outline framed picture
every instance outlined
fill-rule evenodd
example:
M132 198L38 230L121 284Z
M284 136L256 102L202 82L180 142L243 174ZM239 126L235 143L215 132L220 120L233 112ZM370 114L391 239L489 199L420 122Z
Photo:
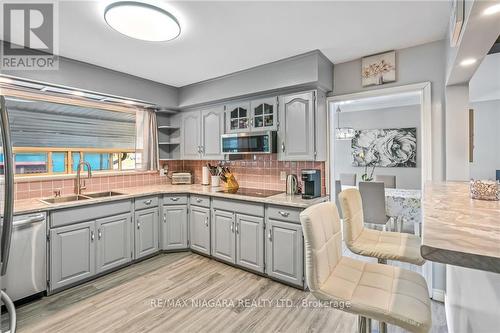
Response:
M351 144L353 161L352 165L356 167L370 166L383 167L402 167L413 168L417 166L417 128L394 128L392 129L375 129L357 130Z
M362 68L361 72L362 76L362 86L364 87L374 85L380 85L382 84L396 81L396 62L395 51L391 51L383 53L362 58Z

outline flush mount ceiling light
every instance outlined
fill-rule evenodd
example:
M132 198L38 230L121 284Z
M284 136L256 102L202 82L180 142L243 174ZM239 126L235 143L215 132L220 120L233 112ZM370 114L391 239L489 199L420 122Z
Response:
M485 15L492 15L500 12L500 4L495 4L497 5L493 5L485 9L483 13Z
M104 17L107 24L115 30L127 36L137 39L148 41L166 41L174 39L179 36L181 29L177 19L171 14L163 9L146 3L130 1L120 1L110 4L105 8Z
M463 66L468 66L473 64L476 63L477 60L473 58L468 58L461 61L460 65Z

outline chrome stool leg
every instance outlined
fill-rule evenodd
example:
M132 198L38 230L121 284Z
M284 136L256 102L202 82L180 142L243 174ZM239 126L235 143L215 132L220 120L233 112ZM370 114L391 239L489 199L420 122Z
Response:
M387 333L387 324L384 322L379 322L379 333Z
M362 316L358 316L358 333L371 333L371 318L369 318Z

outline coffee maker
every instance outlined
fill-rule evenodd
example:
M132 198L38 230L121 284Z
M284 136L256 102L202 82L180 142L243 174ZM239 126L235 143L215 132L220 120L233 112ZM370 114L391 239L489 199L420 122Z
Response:
M320 170L316 169L303 169L301 177L303 184L302 199L312 199L321 196L321 174Z

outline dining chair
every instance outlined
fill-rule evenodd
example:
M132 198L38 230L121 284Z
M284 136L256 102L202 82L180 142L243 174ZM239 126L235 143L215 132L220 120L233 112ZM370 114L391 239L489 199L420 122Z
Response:
M339 206L340 208L339 203L339 194L341 193L342 189L341 181L340 180L336 180L335 183L335 202L338 208ZM342 216L341 212L339 212L340 218L342 218Z
M392 175L376 175L375 180L375 181L382 182L383 182L386 188L396 188L396 176Z
M344 240L348 249L354 253L369 257L377 258L379 263L387 263L387 260L393 260L421 266L425 263L425 259L421 255L420 251L421 239L417 236L405 233L382 231L366 228L364 224L365 219L364 215L363 202L359 189L351 188L341 192L339 199L343 214L343 232Z
M393 230L394 226L394 219L386 215L386 208L385 187L383 182L371 182L361 181L358 185L362 200L364 219L364 223L371 224L377 226L381 226L384 231L388 230Z
M300 216L304 239L306 281L312 295L317 299L328 304L332 304L339 310L358 315L358 332L371 332L371 319L379 321L379 333L387 333L387 323L398 326L406 331L420 333L428 333L432 325L431 303L428 292L427 284L423 276L415 272L397 267L361 261L342 255L342 242L340 220L337 208L331 201L311 206L302 212ZM340 304L350 304L344 307Z
M339 176L341 184L343 185L352 186L356 186L356 181L357 175L354 173L341 173Z

